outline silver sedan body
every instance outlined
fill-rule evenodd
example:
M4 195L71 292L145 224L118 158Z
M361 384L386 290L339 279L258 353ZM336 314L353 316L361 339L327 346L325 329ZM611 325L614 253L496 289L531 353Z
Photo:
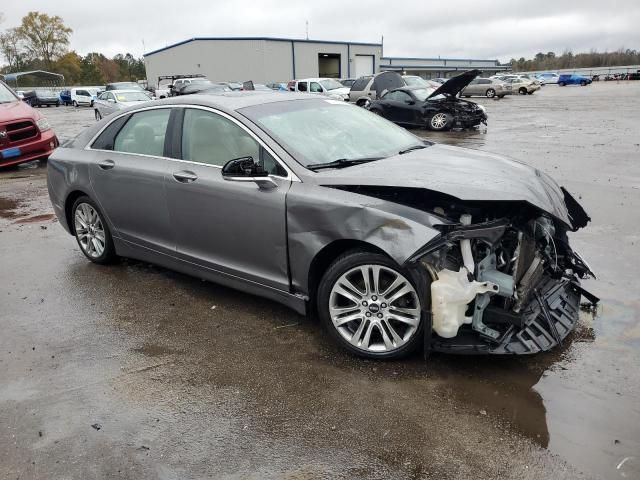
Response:
M476 96L485 96L489 98L498 97L503 97L512 93L511 86L507 83L496 79L484 78L476 78L466 87L462 91L460 95L465 97Z
M93 103L96 119L99 120L113 113L143 102L149 101L151 100L149 96L141 90L112 90L101 93Z
M303 314L314 304L333 339L354 354L375 358L394 358L421 347L466 353L529 354L557 346L576 324L580 293L577 274L590 271L567 244L566 231L584 227L590 219L574 199L543 172L500 156L428 142L361 107L311 94L248 91L208 95L190 95L140 104L112 114L54 152L47 168L49 196L61 225L75 237L84 255L96 263L107 263L117 255L149 262L281 302ZM473 327L466 316L467 304L475 300ZM458 329L471 339L456 343ZM533 324L546 335L531 335ZM519 261L508 262L515 252L520 252Z

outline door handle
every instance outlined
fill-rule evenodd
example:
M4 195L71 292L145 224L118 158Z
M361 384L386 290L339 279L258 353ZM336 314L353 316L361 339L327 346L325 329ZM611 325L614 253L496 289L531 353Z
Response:
M198 177L196 174L190 171L180 171L173 173L173 177L179 182L183 183L187 183L194 182Z
M107 170L111 169L115 166L115 162L112 160L106 159L108 160L104 160L98 163L98 166L103 170Z

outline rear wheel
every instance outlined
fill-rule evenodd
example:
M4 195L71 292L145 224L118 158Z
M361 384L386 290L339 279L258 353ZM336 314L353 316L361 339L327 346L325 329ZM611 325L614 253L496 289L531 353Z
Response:
M527 92L526 88L522 87L519 89L519 93L522 95L528 94L527 93Z
M72 103L73 107L77 108L78 106L77 100L76 102L74 99Z
M587 85L586 80L585 82L584 80L580 82L581 87L582 86L586 86Z
M560 86L564 86L567 84L564 82L558 82L558 85Z
M380 359L399 358L412 352L421 344L424 322L419 295L408 274L392 260L382 254L359 251L351 251L336 259L323 276L318 291L318 309L319 317L330 334L342 347L357 355L369 358Z
M72 228L77 241L84 255L90 260L95 263L104 264L109 263L115 259L115 249L108 225L104 219L103 215L94 201L87 196L81 196L74 203L72 210Z
M486 92L486 97L489 98L493 98L496 94L496 93L494 89L488 89Z
M102 118L102 116L100 112L96 109L95 112L95 117L96 121L100 121Z
M427 126L432 130L437 131L442 131L446 130L450 128L451 118L449 114L442 112L437 112L429 118Z

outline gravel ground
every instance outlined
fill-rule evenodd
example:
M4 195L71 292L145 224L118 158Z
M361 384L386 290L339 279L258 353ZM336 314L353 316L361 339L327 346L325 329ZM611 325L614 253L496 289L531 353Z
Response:
M56 222L46 193L46 164L32 163L0 173L0 329L0 478L290 478L418 478L457 479L640 478L640 329L637 273L640 269L640 129L638 125L640 82L606 82L583 88L547 86L532 96L477 101L487 106L489 126L478 130L436 134L424 131L415 132L440 142L506 154L547 171L577 197L594 220L589 227L572 235L572 243L589 261L599 277L585 286L603 299L596 314L583 312L578 330L560 350L528 358L463 358L434 354L426 364L419 355L396 363L358 360L335 348L316 322L300 316L275 303L128 259L106 268L87 263L74 241ZM94 122L91 109L42 108L63 142Z

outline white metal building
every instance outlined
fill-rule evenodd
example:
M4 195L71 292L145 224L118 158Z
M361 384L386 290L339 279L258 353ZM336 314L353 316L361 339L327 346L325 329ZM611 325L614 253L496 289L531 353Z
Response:
M356 77L377 72L382 52L382 45L377 43L343 42L260 37L222 38L205 37L191 39L144 54L147 78L150 85L156 85L158 76L180 74L203 74L212 81L242 81L251 80L257 83L284 82L292 79L310 77L322 77L339 78Z
M498 72L510 70L511 66L501 66L498 60L458 59L436 58L414 58L392 57L382 57L380 64L380 70L385 71L396 71L399 73L409 75L416 75L426 78L446 78L457 75L460 72L472 69L478 69L482 71L485 76L493 75Z

